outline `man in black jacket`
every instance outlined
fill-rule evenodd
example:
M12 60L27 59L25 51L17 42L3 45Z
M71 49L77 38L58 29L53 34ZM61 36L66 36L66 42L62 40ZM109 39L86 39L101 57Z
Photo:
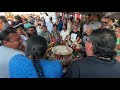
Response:
M87 56L85 59L81 60L74 61L69 67L64 76L64 78L120 78L120 64L116 59L115 61L114 57L116 53L114 51L116 44L116 37L114 32L108 29L102 28L104 29L95 30L92 32L87 41L85 45L86 52Z

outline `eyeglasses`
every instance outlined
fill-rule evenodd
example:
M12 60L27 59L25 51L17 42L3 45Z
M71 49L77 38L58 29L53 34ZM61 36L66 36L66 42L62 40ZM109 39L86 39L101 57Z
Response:
M113 31L116 33L120 33L120 31Z
M43 28L44 30L48 28Z
M89 38L86 39L87 42L91 42Z
M76 29L78 28L73 28Z
M9 40L9 42L13 42L11 43L22 41L21 37L20 37L15 40L10 39L12 40Z

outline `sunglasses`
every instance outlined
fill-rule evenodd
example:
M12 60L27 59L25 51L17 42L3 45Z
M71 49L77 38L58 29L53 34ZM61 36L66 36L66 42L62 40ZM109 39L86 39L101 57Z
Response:
M76 29L78 28L73 28Z
M29 31L33 31L35 30L31 30Z

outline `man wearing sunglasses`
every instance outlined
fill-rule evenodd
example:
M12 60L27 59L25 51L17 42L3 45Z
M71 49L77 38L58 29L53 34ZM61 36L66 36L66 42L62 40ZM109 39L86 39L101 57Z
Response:
M68 37L68 41L69 39L72 43L73 48L74 47L76 43L80 43L81 41L80 36L81 38L80 31L78 31L78 25L74 25L73 30L74 31L71 31Z

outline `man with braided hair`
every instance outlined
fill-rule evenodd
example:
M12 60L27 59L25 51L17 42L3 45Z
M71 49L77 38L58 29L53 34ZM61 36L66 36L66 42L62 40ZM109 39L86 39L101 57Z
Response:
M36 35L35 36L31 36L28 40L27 43L26 52L27 56L24 56L19 54L14 56L11 60L9 64L9 69L11 79L12 78L62 78L63 73L62 70L63 69L62 65L59 60L48 60L44 59L44 56L46 52L47 48L47 43L46 39L40 36Z

